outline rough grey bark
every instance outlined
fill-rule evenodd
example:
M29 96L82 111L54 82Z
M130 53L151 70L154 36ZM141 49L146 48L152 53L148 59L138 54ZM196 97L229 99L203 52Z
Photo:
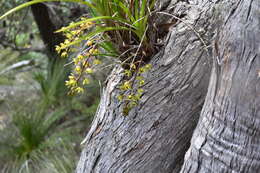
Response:
M207 91L211 67L210 62L210 48L207 52L199 37L202 37L205 42L211 41L213 28L209 23L212 16L212 3L196 3L190 4L180 1L165 1L171 14L186 13L185 23L181 22L171 29L166 42L165 47L159 54L152 58L151 62L153 66L152 71L147 74L146 79L145 92L141 99L139 106L132 110L127 117L122 115L122 105L116 100L117 92L117 87L122 78L120 68L115 69L108 80L101 101L100 105L90 130L85 140L85 145L76 172L79 173L100 172L98 173L143 172L179 172L183 161L184 155L190 144L190 140L198 119ZM160 7L165 9L165 4Z
M192 143L185 157L185 162L182 169L182 173L186 172L191 173L195 172L204 173L230 173L238 172L245 173L258 173L260 169L260 0L240 0L234 2L228 10L222 10L220 16L224 19L214 45L214 64L210 81L209 90L198 125L192 138ZM221 6L225 6L224 1Z
M158 55L152 58L153 70L147 74L146 79L145 92L141 100L140 105L130 112L129 116L125 117L122 114L122 106L116 99L117 92L116 88L122 77L119 69L115 69L108 81L106 89L103 94L100 106L92 125L91 129L86 138L86 143L77 168L77 173L102 172L157 172L163 173L172 172L179 172L193 132L195 127L204 101L205 101L199 122L193 135L191 145L187 153L181 172L257 172L260 167L260 117L259 110L260 101L259 92L260 60L259 56L260 48L259 0L232 0L226 1L222 0L190 0L186 1L176 0L162 0L160 8L164 10L168 8L171 14L186 14L182 21L170 29L165 47ZM208 51L203 50L202 38L208 46ZM210 71L211 71L210 82L206 101L205 96L208 87ZM214 56L210 53L213 46ZM213 59L213 67L210 65Z

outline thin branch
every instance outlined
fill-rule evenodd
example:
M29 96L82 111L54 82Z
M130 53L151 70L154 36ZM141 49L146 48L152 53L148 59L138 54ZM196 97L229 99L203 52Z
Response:
M164 12L155 12L157 13L167 15L173 17L173 18L178 20L185 24L187 26L192 30L194 31L194 32L203 44L204 46L204 48L207 52L209 56L208 48L207 50L208 46L197 31L195 29L193 26L186 22L182 19L172 14Z

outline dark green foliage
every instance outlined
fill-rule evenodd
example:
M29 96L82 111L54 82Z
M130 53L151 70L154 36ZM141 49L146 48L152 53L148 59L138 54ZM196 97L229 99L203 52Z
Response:
M34 77L36 81L40 84L42 99L43 104L47 105L56 105L60 103L65 97L69 97L65 94L67 93L67 89L64 84L66 78L69 71L69 69L68 68L64 68L64 65L66 61L61 59L62 60L56 61L49 61L47 69L47 74L46 74L41 71L35 73Z

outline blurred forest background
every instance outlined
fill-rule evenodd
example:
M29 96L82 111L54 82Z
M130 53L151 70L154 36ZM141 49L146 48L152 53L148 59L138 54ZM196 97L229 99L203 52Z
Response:
M87 9L78 4L68 3L57 2L53 3L38 4L15 13L5 19L0 21L0 133L0 173L24 172L69 173L74 171L81 150L80 143L87 131L99 103L100 85L105 78L105 72L93 75L93 81L89 86L85 93L80 96L67 96L68 90L64 84L70 71L69 66L65 68L66 60L59 57L54 50L54 46L63 41L63 35L53 34L55 30L67 25L72 21L77 21L83 15L87 13ZM8 10L26 1L27 0L0 0L1 15Z

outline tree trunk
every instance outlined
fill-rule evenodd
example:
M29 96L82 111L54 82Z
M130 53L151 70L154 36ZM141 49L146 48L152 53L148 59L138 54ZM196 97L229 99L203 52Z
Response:
M181 172L219 173L226 172L257 173L260 169L260 82L260 26L260 0L242 0L236 2L231 6L229 11L222 11L221 17L227 16L216 39L214 46L215 51L214 58L214 63L207 98L201 114L200 120L192 138L192 143L190 148L185 157L185 162Z
M122 116L122 105L116 99L118 92L116 88L122 79L122 70L117 66L108 79L100 104L91 128L85 140L85 145L76 172L81 173L88 173L93 172L97 173L145 172L166 173L179 172L183 163L185 153L189 147L191 138L196 124L197 127L192 139L192 145L186 155L185 163L182 169L183 172L208 172L214 168L213 172L221 172L220 167L224 170L243 171L256 169L258 165L259 155L257 151L259 144L259 122L257 118L259 114L259 98L257 94L259 87L259 78L257 79L259 64L259 8L258 0L245 2L241 0L235 4L232 0L228 2L197 0L182 1L176 0L159 1L161 9L168 9L169 13L180 16L185 15L177 25L171 27L165 42L165 47L151 61L153 68L146 76L145 92L141 99L140 104L130 112L128 116ZM246 158L248 169L244 169L241 162L243 156L253 151L257 152ZM199 123L197 123L204 101L205 103ZM209 83L211 77L207 99L205 99ZM212 45L214 49L214 57L211 52ZM159 17L167 14L158 13ZM233 168L226 165L233 163ZM214 67L210 67L213 59ZM250 121L244 121L249 116ZM243 169L238 168L237 163ZM208 44L207 49L204 44Z
M51 19L49 13L48 8L45 4L41 3L39 3L31 6L32 13L34 17L36 23L40 32L40 34L45 45L47 49L50 54L50 56L52 59L57 57L57 54L55 50L55 46L59 44L64 41L65 38L64 37L61 33L56 33L54 32L58 29L55 25Z
M166 173L175 170L179 170L182 164L185 152L188 148L190 144L190 140L201 110L206 94L210 71L210 66L208 56L208 52L202 47L204 46L194 31L189 26L192 24L198 30L203 27L208 26L208 20L199 20L200 17L206 19L207 11L203 11L197 6L193 6L192 14L187 14L187 20L186 22L190 24L180 23L170 31L165 48L159 54L152 58L153 69L146 77L146 84L144 88L145 92L138 107L134 108L126 117L122 115L122 105L117 101L116 97L118 93L116 88L122 77L120 71L117 67L108 80L106 89L103 94L100 105L90 131L87 136L86 140L86 145L80 159L77 170L78 173L99 172L162 172ZM177 7L176 12L182 7L189 8L187 3L176 3ZM204 34L205 39L210 39L212 34L209 31Z
M62 60L55 50L55 46L60 44L61 43L65 40L65 37L61 34L63 33L55 33L55 32L58 28L58 26L55 26L54 22L51 18L48 8L44 3L39 3L31 6L32 13L34 17L36 23L40 32L41 37L45 46L46 46L49 63L48 68L48 73L52 76L55 72L55 68L60 67L60 64L64 64L66 62L63 58ZM64 74L65 77L69 74Z

